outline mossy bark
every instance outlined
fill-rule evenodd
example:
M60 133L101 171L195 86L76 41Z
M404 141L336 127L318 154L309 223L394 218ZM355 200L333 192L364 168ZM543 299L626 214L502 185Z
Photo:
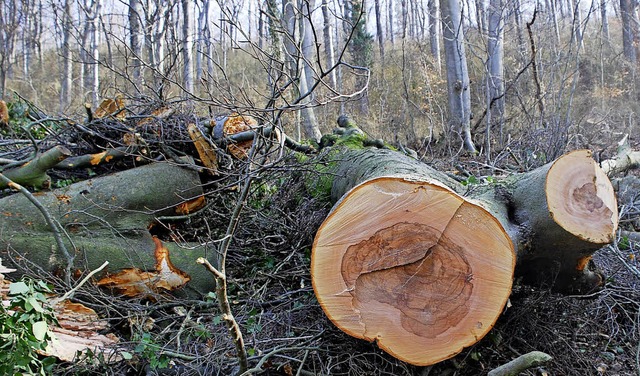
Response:
M75 257L73 268L82 272L96 268L105 261L111 262L105 272L114 273L126 268L138 268L142 270L153 270L156 263L154 252L157 248L149 231L156 217L176 215L176 206L202 196L202 189L196 172L167 163L155 163L125 171L80 182L61 189L39 193L35 196L64 231L64 242ZM22 195L17 193L0 200L0 252L4 261L11 262L23 271L28 268L40 267L51 273L64 269L68 261L56 250L53 232L44 219L42 213ZM194 261L199 257L213 259L213 250L199 244L174 244L169 242L163 244L169 251L174 266L192 276L186 288L204 292L209 291L211 283L208 277Z

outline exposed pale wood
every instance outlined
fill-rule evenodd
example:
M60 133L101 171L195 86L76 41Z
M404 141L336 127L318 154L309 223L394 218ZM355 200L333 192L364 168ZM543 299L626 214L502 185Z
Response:
M480 339L489 331L501 312L510 293L515 259L513 244L497 220L484 209L465 200L440 184L390 177L381 177L364 182L346 194L333 210L318 232L315 241L311 269L315 291L321 305L333 323L352 336L377 342L382 349L401 359L417 365L427 365L449 358Z
M622 140L618 142L617 153L614 158L601 161L600 165L602 169L609 177L619 173L632 169L640 167L640 151L635 151L629 146L628 135L625 135Z
M557 160L528 173L514 176L508 179L511 191L509 198L512 202L513 221L518 225L522 234L522 245L518 247L518 274L533 280L545 274L554 279L559 289L587 290L602 282L600 276L584 268L587 259L592 253L613 240L618 224L618 214L616 198L610 181L594 160L588 150L578 150L564 155Z

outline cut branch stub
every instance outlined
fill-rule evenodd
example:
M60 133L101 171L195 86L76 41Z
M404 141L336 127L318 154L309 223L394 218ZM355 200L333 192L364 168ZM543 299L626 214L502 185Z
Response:
M618 224L618 214L614 191L611 183L604 172L591 157L591 152L587 150L578 150L565 155L553 163L546 177L546 192L549 211L554 221L570 233L585 241L598 244L605 244L611 242Z
M381 348L399 359L417 365L429 365L452 357L465 347L475 343L490 330L504 307L511 290L515 259L513 244L499 222L483 208L471 203L440 184L395 177L381 177L366 181L355 187L338 202L317 233L313 248L311 272L316 295L326 314L336 326L354 337L377 342Z

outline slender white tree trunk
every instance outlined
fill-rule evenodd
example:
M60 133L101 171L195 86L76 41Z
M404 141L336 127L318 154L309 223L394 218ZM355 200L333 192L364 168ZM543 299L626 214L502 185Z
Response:
M328 7L328 0L322 0L322 11L324 22L323 32L324 42L324 47L326 58L326 62L327 68L333 67L335 63L335 56L333 40L331 30L332 23L331 18ZM329 76L329 83L332 88L336 88L337 81L336 74L336 70L332 70Z
M439 0L428 0L429 27L430 47L431 54L435 65L437 69L438 73L441 73L441 63L440 42L441 26L440 17Z
M193 36L192 29L193 19L192 2L189 0L182 0L183 19L182 20L182 44L183 66L183 78L184 88L186 96L194 92L193 58Z
M63 39L62 48L62 56L63 64L61 88L60 107L60 111L64 112L69 105L71 101L72 78L73 70L71 43L72 20L71 17L71 0L65 0L62 17L63 17L62 24Z
M466 58L462 17L459 0L440 0L443 28L443 34L446 66L447 72L447 80L450 129L461 136L464 147L467 151L476 152L470 132L470 119L471 111L468 68Z
M304 103L302 119L306 137L319 141L322 135L319 129L314 109L314 100L315 96L312 88L316 81L316 79L312 63L315 59L314 54L315 48L315 42L312 34L311 23L312 11L315 7L315 0L300 0L299 18L301 18L299 23L301 39L302 64L303 68L301 73L300 82L300 87L301 95L306 95L306 98L301 102Z
M504 119L504 109L505 105L504 94L504 48L503 50L504 37L503 9L504 5L502 0L491 0L488 9L488 50L487 73L487 102L489 107L487 111L487 126L485 152L489 158L491 151L491 128L495 125L499 126L500 137L501 139Z
M130 30L130 34L129 38L130 44L130 52L132 56L131 61L132 80L138 91L142 90L143 80L143 65L142 61L143 41L143 27L142 22L143 8L140 0L130 0L129 3L128 15Z

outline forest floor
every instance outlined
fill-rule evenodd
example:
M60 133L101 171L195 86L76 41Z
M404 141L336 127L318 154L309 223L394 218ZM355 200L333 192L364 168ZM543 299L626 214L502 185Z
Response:
M261 174L255 183L229 250L227 272L232 310L243 332L251 366L259 366L263 375L480 375L525 353L535 350L548 353L554 359L545 365L528 371L528 375L640 375L640 243L621 237L595 254L593 264L607 279L602 289L583 295L568 295L555 292L548 286L523 285L516 279L507 308L486 337L450 360L428 367L415 367L397 360L379 349L375 344L352 338L335 327L325 316L314 295L309 269L311 248L316 231L330 210L330 204L314 199L306 192L302 172L307 168L291 156ZM132 359L108 364L96 357L90 362L60 363L55 368L55 374L94 374L231 375L237 371L235 348L212 295L204 299L164 296L154 302L116 297L86 284L75 295L76 300L94 309L110 323L111 329L121 340L120 346L135 355ZM238 195L237 182L239 171L230 170L225 180L214 183L220 188L203 211L187 220L154 230L158 237L202 241L223 236ZM452 158L436 148L417 150L427 161L443 170L454 170L456 164L480 177L490 172L471 159ZM638 215L636 191L627 202L620 202L621 226L633 231ZM617 140L612 137L600 141L610 155L614 153ZM508 171L510 162L505 159L499 171Z

